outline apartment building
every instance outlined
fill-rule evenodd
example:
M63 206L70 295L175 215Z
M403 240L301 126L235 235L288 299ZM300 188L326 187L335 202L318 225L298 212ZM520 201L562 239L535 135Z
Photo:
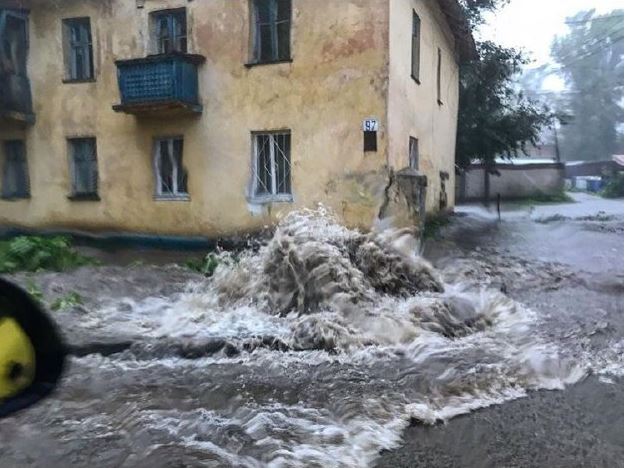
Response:
M24 228L127 232L167 235L223 236L253 231L272 223L287 211L323 204L331 208L349 225L368 229L380 211L392 176L407 169L420 176L427 212L450 208L454 205L454 158L458 101L459 63L475 55L474 43L457 0L0 0L0 225Z

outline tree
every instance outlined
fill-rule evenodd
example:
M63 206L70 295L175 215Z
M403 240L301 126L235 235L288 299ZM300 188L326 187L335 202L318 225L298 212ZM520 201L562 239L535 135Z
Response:
M524 151L525 145L536 143L543 128L552 122L553 116L547 108L527 98L515 85L515 77L520 73L522 65L528 62L521 54L513 49L508 49L487 41L477 44L479 58L461 66L460 75L460 91L459 114L456 155L457 164L462 167L468 166L472 160L478 160L488 165L493 163L496 157L501 156L513 157Z
M527 98L516 86L515 79L527 61L520 52L487 41L477 43L478 57L462 65L460 71L460 90L459 113L456 154L456 162L461 167L467 167L474 159L489 165L499 156L514 157L524 150L526 143L536 143L543 128L552 122L553 116L547 108ZM504 0L465 0L462 4L473 29L483 22L484 12L493 11L507 1Z
M559 66L568 88L562 98L562 111L571 115L571 121L562 130L562 154L566 160L609 160L613 154L621 154L623 149L623 136L619 129L623 122L623 10L617 10L598 17L593 10L578 13L567 21L569 32L566 36L555 39L552 46L552 56Z

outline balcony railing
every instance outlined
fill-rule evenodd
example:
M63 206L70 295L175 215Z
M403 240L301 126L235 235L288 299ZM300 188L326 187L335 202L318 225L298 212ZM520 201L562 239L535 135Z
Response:
M192 54L163 54L149 56L145 58L115 61L118 71L118 81L121 98L121 103L112 107L115 111L141 115L183 113L201 113L203 109L199 99L198 86L198 66L204 61L204 57Z

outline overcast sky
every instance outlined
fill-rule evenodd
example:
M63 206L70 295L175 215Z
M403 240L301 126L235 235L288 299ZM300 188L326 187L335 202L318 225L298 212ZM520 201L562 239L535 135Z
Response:
M554 36L566 34L568 28L565 23L567 17L572 16L582 10L596 9L598 13L605 13L616 9L623 8L623 0L511 0L509 4L495 14L487 16L487 24L483 27L478 35L479 39L490 39L504 46L524 49L536 62L529 66L534 67L550 61L550 47ZM557 83L546 83L546 87L558 87Z

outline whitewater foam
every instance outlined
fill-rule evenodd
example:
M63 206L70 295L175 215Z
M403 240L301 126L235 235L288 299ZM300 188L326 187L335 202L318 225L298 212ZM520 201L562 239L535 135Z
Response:
M409 420L431 425L477 409L519 398L536 389L561 389L584 378L591 370L613 375L619 360L622 375L622 343L600 356L572 356L562 351L560 344L539 333L541 322L536 313L495 290L446 274L447 284L430 264L419 256L409 232L385 230L364 234L341 226L324 210L294 213L282 220L270 242L258 249L218 255L220 263L212 278L189 284L185 291L174 296L140 300L118 299L99 310L85 313L81 327L134 342L126 352L106 358L91 356L75 359L67 384L93 410L103 414L97 419L81 418L82 408L68 400L59 402L67 416L61 435L84 434L98 439L109 437L123 421L129 436L128 451L139 450L133 440L147 440L142 452L127 460L161 461L163 447L177 447L191 463L243 466L364 466L373 463L381 450L396 447ZM119 401L134 405L132 411L105 411L101 408Z

